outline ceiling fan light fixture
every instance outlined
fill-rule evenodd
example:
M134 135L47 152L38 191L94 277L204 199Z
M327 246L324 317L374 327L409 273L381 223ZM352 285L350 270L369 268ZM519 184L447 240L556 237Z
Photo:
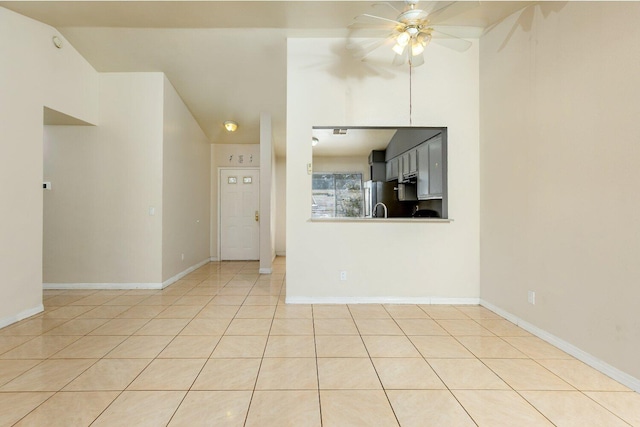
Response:
M404 31L397 36L396 40L397 44L401 46L402 47L406 46L409 42L411 38L411 36L408 31Z
M225 121L224 124L225 129L229 132L234 132L237 130L238 126L238 124L234 121L227 120L229 121Z
M425 48L424 45L416 40L412 43L411 48L411 52L412 56L417 56L423 53Z
M403 46L397 43L392 49L397 55L401 55L404 53L406 46L406 45Z

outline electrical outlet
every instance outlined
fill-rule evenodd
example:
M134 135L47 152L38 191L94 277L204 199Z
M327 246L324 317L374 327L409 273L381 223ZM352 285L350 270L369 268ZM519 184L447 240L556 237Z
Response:
M535 305L535 291L528 291L528 302L533 305Z
M347 271L340 271L340 280L342 281L346 281L347 279Z

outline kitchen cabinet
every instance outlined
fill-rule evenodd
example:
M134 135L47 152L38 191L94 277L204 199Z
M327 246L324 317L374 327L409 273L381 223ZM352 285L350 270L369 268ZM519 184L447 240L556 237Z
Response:
M399 159L397 156L396 158L389 160L386 164L386 179L387 181L391 181L397 179L398 179L399 165Z
M443 197L443 176L442 153L442 138L435 138L424 143L417 147L418 176L417 181L417 194L419 200L438 199Z

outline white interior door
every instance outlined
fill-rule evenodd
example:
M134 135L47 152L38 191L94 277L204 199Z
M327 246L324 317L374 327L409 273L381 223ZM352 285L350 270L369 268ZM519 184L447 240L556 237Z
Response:
M259 260L259 171L254 169L245 169L229 170L225 169L220 171L220 260Z

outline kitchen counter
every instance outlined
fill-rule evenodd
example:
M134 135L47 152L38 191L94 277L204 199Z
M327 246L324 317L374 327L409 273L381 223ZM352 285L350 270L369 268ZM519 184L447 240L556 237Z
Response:
M345 217L343 218L312 218L308 220L308 222L327 223L363 223L367 222L386 223L390 222L395 223L449 223L454 221L452 219L432 218L419 217L421 218L405 217L379 218L367 218L355 217L353 218Z

